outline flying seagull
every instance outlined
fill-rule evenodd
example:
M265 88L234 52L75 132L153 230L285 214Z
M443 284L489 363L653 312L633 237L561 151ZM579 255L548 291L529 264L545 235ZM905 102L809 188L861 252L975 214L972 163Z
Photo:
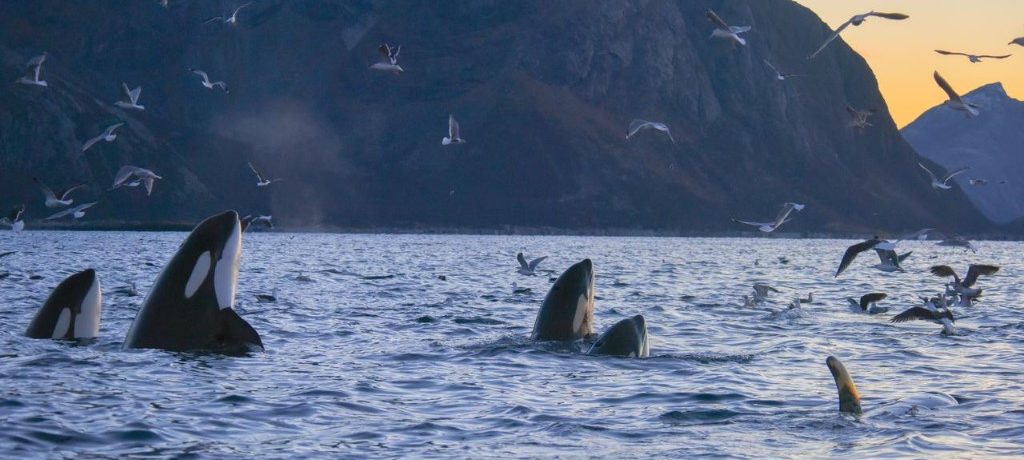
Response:
M226 83L222 81L211 82L207 73L203 70L195 69L190 68L189 71L195 74L200 76L202 80L201 83L204 87L208 89L212 89L218 87L226 93L229 93Z
M926 167L922 164L918 163L920 167L926 171L931 179L931 186L935 189L949 190L953 187L947 183L951 178L968 170L970 167L962 167L949 172L940 180Z
M108 126L102 134L85 142L82 147L82 151L85 152L91 147L99 141L112 142L117 138L117 134L114 132L121 126L125 124L122 122Z
M941 50L936 49L935 52L942 55L951 55L964 56L968 58L971 63L976 63L981 62L982 59L1004 59L1009 57L1012 55L1008 54L999 56L993 55L981 55L969 54L958 52L953 52Z
M926 240L930 232L934 230L933 228L923 228L915 232L904 235L900 240Z
M237 25L238 19L238 15L239 11L251 5L251 3L246 3L236 8L231 15L227 16L218 16L212 17L203 22L203 24L219 21L222 23L227 24L234 26Z
M536 267L544 260L548 257L546 256L539 257L534 259L528 263L523 253L519 252L517 255L517 259L520 265L517 271L520 274L531 276L535 274Z
M626 137L627 141L638 132L645 129L655 129L663 132L667 134L673 144L674 140L668 127L664 123L647 121L639 119L633 119L630 124Z
M28 68L32 68L31 78L26 76L19 78L18 83L43 87L47 87L48 85L46 81L40 79L41 69L47 57L47 53L45 51L43 54L32 58L27 62L26 67Z
M964 111L966 116L969 118L979 114L978 106L964 101L959 94L955 92L946 80L945 80L936 70L933 75L936 82L939 86L947 95L949 99L942 104L954 110Z
M454 117L450 114L448 124L449 135L441 140L442 145L456 144L460 144L466 142L465 140L460 137L460 128L458 123Z
M806 205L789 202L783 204L774 221L770 222L758 222L744 221L736 219L732 219L733 222L740 223L757 227L761 232L769 233L775 230L783 224L789 221L789 216L794 210L800 212Z
M85 203L55 213L45 218L44 220L52 220L64 217L68 215L72 215L73 219L79 219L85 216L85 210L97 204L99 202L90 202L89 203Z
M257 169L253 166L250 161L248 164L249 167L257 177L257 187L264 187L270 185L271 183L283 180L279 178L268 179L264 178Z
M941 277L948 277L952 276L954 279L953 286L957 293L965 296L976 297L980 295L982 291L973 287L979 277L985 275L990 275L999 271L999 267L994 265L974 264L970 264L965 277L962 280L953 269L946 265L938 265L931 267L930 271L933 275Z
M955 321L952 311L948 309L945 299L941 294L937 297L926 300L923 306L919 306L913 307L895 316L891 320L892 323L898 323L916 320L920 320L931 321L943 325L943 334L948 335L956 335L956 330L953 324Z
M747 41L738 35L747 32L752 28L749 26L730 26L725 22L713 11L709 9L706 12L707 17L716 27L710 36L713 37L730 40L745 46Z
M162 177L147 169L134 166L127 165L121 167L115 176L114 182L111 190L124 186L133 187L143 185L147 191L147 196L151 194L155 179L162 179Z
M953 236L953 237L944 239L936 243L936 245L941 246L963 247L965 250L969 250L976 253L977 252L976 248L972 245L970 241L961 236Z
M272 221L272 215L262 215L254 216L250 214L240 219L241 225L241 231L244 232L253 224L259 224L264 226L268 228L274 228L274 225Z
M25 226L23 216L25 209L25 205L21 204L13 207L9 215L0 219L0 223L10 226L13 232L19 232L23 230Z
M393 47L387 43L382 43L377 49L384 59L370 66L371 69L385 71L390 71L396 74L404 71L402 67L397 64L397 59L401 49L401 45Z
M875 314L884 313L889 311L889 307L878 307L876 303L886 298L888 294L882 293L870 293L861 297L859 302L851 298L847 299L850 304L851 311L862 312L869 314Z
M874 249L878 254L880 259L880 263L873 267L883 271L903 271L899 263L911 254L909 252L903 255L896 255L895 250L895 243L885 240L879 239L877 235L872 238L850 246L845 252L835 275L836 278L849 267L858 254L868 250Z
M813 59L820 53L833 41L839 36L841 32L851 25L855 26L859 26L870 17L873 16L894 20L901 20L906 19L910 16L899 13L887 13L871 11L867 13L855 15L836 29L816 51L807 57L807 59Z
M874 114L876 110L872 109L858 110L849 105L847 105L846 109L851 119L849 126L860 128L862 129L868 126L872 126L872 124L868 122L868 117Z
M141 93L142 87L140 86L130 90L126 83L122 83L122 93L126 100L120 100L115 102L115 105L127 109L144 111L144 106L137 103Z
M803 76L798 74L787 74L783 73L776 68L773 64L766 59L763 59L763 61L774 74L776 79L780 81L783 81L789 78Z
M72 204L74 200L69 197L71 192L84 186L87 184L78 184L59 191L59 193L55 193L52 189L39 179L34 177L33 181L37 183L43 192L45 199L45 206L49 208L58 208Z

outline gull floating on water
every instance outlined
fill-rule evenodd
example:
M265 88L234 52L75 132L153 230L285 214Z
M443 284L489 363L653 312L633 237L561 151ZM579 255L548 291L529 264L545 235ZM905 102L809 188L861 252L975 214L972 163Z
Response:
M968 118L979 115L979 106L964 101L959 94L954 91L947 81L936 71L932 74L936 82L939 86L947 95L949 99L942 104L952 109L965 112L965 114Z
M274 182L278 182L283 180L279 178L269 179L264 178L257 169L253 166L251 162L247 162L249 167L257 177L257 187L264 187L269 185Z
M517 260L520 266L517 270L517 273L530 276L535 275L536 268L541 262L547 258L547 256L538 257L534 259L528 263L523 253L519 252L517 255Z
M91 147L99 141L112 142L117 138L115 131L125 123L121 122L108 126L102 134L85 142L82 147L82 151L85 152Z
M460 129L459 124L456 120L453 115L449 115L448 127L449 135L441 140L442 145L456 144L460 144L466 141L460 137Z
M769 285L762 283L754 283L753 288L752 299L755 304L759 304L763 303L767 300L769 293L773 292L777 293L781 292L779 290Z
M238 19L238 15L239 11L251 5L251 3L246 3L236 8L231 15L227 16L218 16L212 17L203 22L203 24L219 21L225 24L233 25L237 25Z
M865 251L874 249L880 258L880 263L872 267L883 271L889 272L898 271L903 271L900 263L909 256L911 252L901 255L897 255L895 251L896 243L885 240L879 239L877 235L872 238L850 246L845 252L835 275L837 277L850 266L857 255Z
M57 208L70 205L74 202L69 196L71 192L85 186L87 184L78 184L59 191L59 193L56 193L38 178L33 177L33 181L41 188L45 198L45 206L49 208Z
M853 127L861 128L862 129L869 126L873 126L868 121L868 117L874 114L876 110L872 109L858 110L849 105L847 105L846 109L851 118L849 125Z
M19 78L18 82L23 84L43 87L47 87L48 85L46 81L40 79L41 69L47 57L47 53L44 52L42 55L36 56L31 59L27 62L26 67L33 69L30 77L26 76Z
M709 9L705 12L708 18L716 27L710 36L713 37L730 40L744 46L746 45L746 40L739 36L739 34L747 32L751 30L751 26L730 26L724 21L712 10Z
M917 164L928 173L931 180L931 186L935 189L940 189L947 190L953 187L947 183L951 178L968 170L970 167L964 167L950 171L940 180L925 166L920 163Z
M854 15L847 21L838 27L815 52L808 56L807 59L813 59L820 53L833 41L839 36L841 32L851 25L855 26L859 26L871 16L894 20L901 20L906 19L910 16L899 13L887 13L871 11L867 13Z
M673 144L674 140L668 127L664 123L647 121L639 119L633 119L630 124L626 136L627 141L638 132L645 129L655 129L663 132L667 134Z
M789 78L804 76L799 74L789 74L783 73L776 68L773 64L766 59L763 59L763 61L771 70L775 74L775 78L780 81L783 81Z
M968 58L971 63L976 63L981 62L982 59L1003 59L1007 58L1011 56L1011 54L1001 55L981 55L969 54L958 52L953 52L941 50L936 49L935 52L942 55L951 55L964 56Z
M211 82L210 78L206 72L202 70L189 68L189 71L201 77L201 83L205 88L210 89L217 87L224 91L226 94L230 92L229 91L225 82L221 81L217 81Z
M783 224L789 221L789 215L794 211L801 211L806 205L789 202L783 204L774 221L770 222L755 222L732 219L733 222L740 223L757 227L761 232L769 233L775 230Z
M77 206L60 211L45 218L44 220L52 220L64 217L68 215L72 215L73 219L79 219L85 216L87 209L97 204L99 202L91 202L87 203L84 203Z
M115 177L111 190L124 186L132 187L136 186L143 185L147 191L147 197L151 194L155 179L162 179L162 177L147 169L134 166L127 165L120 168ZM130 182L130 178L136 178Z
M370 66L371 69L385 71L389 71L397 74L404 71L402 67L396 62L401 49L401 45L393 47L387 43L382 43L377 49L384 59L383 61L375 63Z
M19 232L23 230L25 226L23 216L25 209L25 205L21 204L13 207L9 215L0 219L0 223L10 226L13 232Z
M122 94L128 100L120 100L115 102L115 105L127 109L144 111L144 106L137 103L141 93L142 87L140 86L130 90L126 83L122 83Z
M850 305L851 310L855 312L861 312L873 315L888 312L890 308L886 307L878 307L876 303L886 298L888 294L882 293L870 293L861 297L859 302L851 298L847 299Z

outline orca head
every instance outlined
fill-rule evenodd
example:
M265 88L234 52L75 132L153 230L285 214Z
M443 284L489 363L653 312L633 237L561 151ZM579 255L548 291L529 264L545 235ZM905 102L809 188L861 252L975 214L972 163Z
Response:
M95 338L98 334L102 304L102 291L98 277L94 269L87 269L67 277L53 290L28 327L25 335L32 338L49 338L66 340Z
M593 265L590 259L585 259L570 267L557 278L544 299L533 329L532 338L536 340L574 340L586 337L592 333L594 302L594 274Z
M650 348L645 318L640 314L633 317L621 320L611 327L601 335L588 352L591 355L604 355L626 357L648 357Z

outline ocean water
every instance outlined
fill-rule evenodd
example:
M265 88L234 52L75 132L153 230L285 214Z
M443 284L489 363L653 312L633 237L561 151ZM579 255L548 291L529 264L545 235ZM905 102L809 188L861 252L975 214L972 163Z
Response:
M1019 243L981 242L977 255L924 242L901 242L901 250L913 250L905 273L887 274L869 268L878 258L866 253L838 280L831 277L849 240L358 235L263 233L245 235L236 310L261 333L267 352L244 357L121 349L121 343L148 289L186 234L174 233L32 231L0 234L0 249L19 252L0 261L0 323L0 458L155 456L201 458L390 457L525 458L842 457L1024 457L1024 316ZM637 313L646 315L651 335L651 359L585 357L583 344L533 343L527 338L551 278L582 258L592 258L596 273L596 332ZM975 308L957 310L962 335L946 338L933 323L890 324L888 315L873 317L849 312L845 298L879 290L891 294L882 304L897 310L914 305L918 296L937 293L945 281L927 274L928 266L947 262L962 272L969 262L996 263L1003 270L979 281L986 294ZM89 266L97 269L105 290L100 339L85 344L31 339L22 335L34 312L62 277ZM835 387L824 361L829 354L842 358L860 389L866 414L858 418L839 414ZM960 401L958 406L886 411L900 400L927 391L945 392ZM759 280L782 290L763 308L743 308L739 299ZM515 253L522 250L529 256L549 255L539 268L551 271L531 278L516 273ZM812 291L815 299L800 318L779 318L770 314ZM129 283L137 284L139 297L114 292ZM276 293L277 303L257 303L256 293ZM513 284L531 291L513 294Z

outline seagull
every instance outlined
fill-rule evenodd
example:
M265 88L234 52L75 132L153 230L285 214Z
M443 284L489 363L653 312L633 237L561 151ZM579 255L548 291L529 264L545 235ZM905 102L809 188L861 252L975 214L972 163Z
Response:
M905 235L900 240L926 240L930 232L934 230L933 228L923 228L915 232Z
M151 194L155 179L162 179L162 177L147 169L134 166L127 165L121 167L117 173L111 190L115 189L122 186L134 187L135 186L144 185L147 191L147 197ZM135 180L129 181L130 178Z
M944 265L938 265L931 267L930 271L933 275L941 277L947 277L951 276L954 278L953 287L958 294L969 297L977 297L981 295L982 290L973 287L979 276L993 274L999 271L999 267L994 265L974 264L970 264L966 276L961 280L957 274L951 267Z
M233 26L237 25L238 20L237 16L240 10L247 7L251 5L251 3L246 3L236 8L233 13L229 16L217 16L210 18L202 23L205 24L212 22L219 21L225 24L228 24Z
M870 17L873 16L894 20L903 20L908 18L908 15L899 13L887 13L871 11L867 13L855 15L836 29L816 51L807 57L807 59L813 59L820 53L833 41L839 36L841 32L851 25L855 26L859 26Z
M130 90L126 83L122 83L122 93L127 99L127 101L120 100L115 102L115 105L127 109L138 110L143 111L145 107L137 103L141 93L142 87L140 86Z
M253 224L261 224L268 228L274 228L272 220L272 215L262 215L254 216L250 214L240 219L241 223L241 231L244 232Z
M164 8L168 8L168 0L157 0L157 3Z
M707 9L706 14L710 21L715 24L716 28L712 33L710 37L714 37L731 40L744 46L747 44L745 40L738 35L752 30L750 26L730 26L726 23L713 11L709 9Z
M932 74L936 82L939 86L947 95L949 99L942 104L954 110L964 111L967 118L979 115L978 106L964 101L959 94L956 93L945 79L936 71Z
M929 175L931 180L931 185L933 189L939 189L948 190L953 187L947 183L951 178L968 170L970 167L964 167L950 171L940 181L927 167L920 163L918 163L920 167L926 171Z
M56 193L38 178L33 177L33 181L39 185L45 197L45 206L49 208L57 208L70 205L74 202L69 196L71 192L85 186L87 184L79 184L59 191L59 193Z
M889 307L878 307L876 303L886 298L888 294L882 293L870 293L861 297L859 302L858 302L852 298L847 299L850 304L851 309L856 312L862 312L873 315L874 314L884 313L889 311Z
M868 250L875 249L882 262L874 267L884 271L903 271L899 266L899 262L907 257L910 253L900 256L895 256L895 243L880 239L877 235L872 238L850 246L845 252L836 273L833 277L838 277L842 272L846 270L858 254Z
M13 232L19 232L23 230L25 226L23 219L23 215L25 210L25 205L21 204L13 207L10 213L7 217L0 218L0 223L10 226Z
M769 294L771 292L779 293L779 290L769 285L761 283L755 283L753 286L753 291L752 300L757 304L763 303L766 301Z
M943 246L963 247L965 250L969 250L976 253L977 249L973 246L971 242L964 238L960 236L954 236L954 237L945 239L936 243L936 245Z
M99 202L91 202L87 203L84 203L77 206L60 211L45 218L44 220L52 220L61 218L68 215L72 215L73 219L79 219L85 216L85 210L97 204Z
M763 61L771 70L774 73L777 80L782 81L786 80L787 78L804 76L797 74L785 74L781 72L770 62L766 59L763 59Z
M190 68L189 71L195 74L200 76L202 79L201 83L205 88L212 89L218 87L222 90L227 94L229 93L227 86L223 81L219 81L211 82L207 73L203 70L195 69Z
M647 121L639 119L635 119L631 121L626 137L627 140L641 130L650 128L665 132L673 143L675 143L670 131L668 127L664 123Z
M1019 37L1012 40L1008 44L1008 45L1012 45L1014 44L1022 46L1024 46L1024 37Z
M456 144L460 144L466 142L464 139L460 138L460 130L459 125L455 118L450 114L448 123L449 131L449 136L442 138L442 145Z
M86 151L95 144L100 141L113 142L117 137L115 131L125 123L121 122L108 126L102 134L85 142L82 147L82 152Z
M370 66L371 69L385 71L390 71L397 75L405 70L396 62L401 48L401 45L393 47L387 43L382 43L378 48L379 53L383 56L385 60L374 64Z
M257 177L257 187L264 187L270 185L271 183L283 180L279 178L269 179L265 179L259 172L252 164L251 162L247 162L249 167Z
M944 326L942 333L945 335L956 335L956 330L954 326L955 319L951 310L947 308L945 299L941 294L937 297L926 300L923 306L919 306L913 307L895 316L891 320L892 323L898 323L916 320L925 320L935 322Z
M36 56L31 59L27 62L26 67L34 69L32 71L31 78L26 76L19 78L18 82L23 84L43 87L47 87L48 85L46 81L40 79L41 68L47 57L47 53L45 51L42 55Z
M969 180L969 184L975 186L981 186L988 185L989 181L985 179L982 179L972 178L970 179Z
M531 276L535 275L536 268L541 262L547 258L547 256L538 257L534 259L528 263L523 253L519 252L516 256L520 266L517 270L519 274Z
M846 109L851 118L850 126L860 128L862 129L868 126L872 126L872 124L868 122L868 117L875 113L875 109L858 110L849 105L847 105Z
M789 221L789 215L794 211L801 211L806 205L788 202L783 204L777 216L773 222L755 222L732 219L733 222L740 223L757 227L761 232L769 233L775 230L783 224Z
M1012 55L1008 54L999 56L991 55L980 55L968 54L957 52L953 52L941 50L936 49L935 52L944 55L953 55L964 56L968 58L971 63L976 63L981 62L981 59L989 58L992 59L1004 59L1009 57Z

